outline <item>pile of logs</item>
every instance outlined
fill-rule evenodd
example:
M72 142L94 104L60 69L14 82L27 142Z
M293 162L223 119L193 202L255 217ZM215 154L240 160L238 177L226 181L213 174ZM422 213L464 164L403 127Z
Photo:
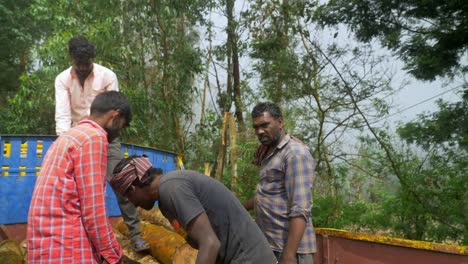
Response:
M27 257L25 253L25 247L21 247L17 241L13 240L4 240L0 242L0 263L5 264L21 264L25 263Z
M150 211L139 210L140 219L142 220L140 230L144 239L150 244L149 252L137 253L133 250L131 240L128 238L129 232L123 221L119 222L113 229L117 239L123 248L125 256L124 264L194 264L196 260L197 250L193 249L185 240L186 233L181 229L175 230L161 213L158 207L155 207ZM25 240L21 244L14 240L5 240L0 242L0 264L27 264L27 258Z
M154 207L151 211L146 211L139 209L139 214L141 221L140 230L144 239L150 244L150 254L162 264L194 264L196 260L197 250L193 249L186 241L184 237L187 234L180 227L176 232L169 222L161 213L158 207ZM128 237L129 233L127 226L121 221L115 226L116 234L121 233L124 237ZM134 251L131 248L131 244L127 244L124 248L125 253ZM139 261L136 257L132 259Z

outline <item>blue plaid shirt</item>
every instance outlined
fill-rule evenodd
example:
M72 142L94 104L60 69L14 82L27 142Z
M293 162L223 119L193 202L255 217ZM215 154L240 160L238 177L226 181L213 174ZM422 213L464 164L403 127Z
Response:
M316 253L316 237L311 218L312 196L312 189L315 176L315 163L306 145L286 135L273 152L262 161L260 175L255 197L255 203L256 221L260 228L264 233L271 246L274 251L282 252L287 242L289 225L289 219L292 217L303 216L307 223L304 235L299 245L297 252L301 254Z

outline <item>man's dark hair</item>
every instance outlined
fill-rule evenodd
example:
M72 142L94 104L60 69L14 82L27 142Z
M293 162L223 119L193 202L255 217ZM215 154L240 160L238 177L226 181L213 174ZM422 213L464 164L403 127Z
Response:
M278 105L272 102L259 102L253 109L251 113L251 117L254 118L261 116L262 116L264 112L269 112L274 119L282 118L282 114L281 110Z
M123 93L115 91L108 91L97 95L93 102L92 102L90 110L91 114L95 114L99 116L104 114L112 110L120 110L120 115L124 117L126 121L125 127L130 124L132 117L130 106L127 97Z
M72 59L77 61L78 62L88 62L93 59L95 58L95 48L93 44L84 37L82 36L78 36L71 39L68 44L69 48L69 53Z

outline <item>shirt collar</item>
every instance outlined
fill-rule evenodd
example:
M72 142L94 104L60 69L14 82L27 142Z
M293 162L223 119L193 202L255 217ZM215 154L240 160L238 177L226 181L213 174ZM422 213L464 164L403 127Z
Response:
M99 130L107 136L107 132L98 124L95 122L89 119L85 119L81 121L77 124L79 125L84 124L88 124L95 128L97 128Z
M277 146L276 148L278 149L282 149L291 139L290 135L289 134L285 134L285 135L281 141Z
M73 79L77 79L78 77L75 70L73 66L70 67L70 72L71 76ZM87 79L94 76L95 75L96 65L97 64L93 63L93 68L92 70L86 79Z

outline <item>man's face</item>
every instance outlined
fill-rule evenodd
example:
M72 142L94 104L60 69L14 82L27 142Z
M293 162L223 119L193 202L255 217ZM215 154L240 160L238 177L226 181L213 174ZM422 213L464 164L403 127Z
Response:
M84 79L88 77L88 76L91 72L93 68L93 63L92 59L84 60L75 60L77 59L73 60L73 68L76 72L79 77Z
M261 115L253 119L253 128L255 129L255 133L259 140L263 145L269 146L273 146L279 143L281 136L281 132L283 125L282 118L275 119L269 112L265 112Z
M151 210L154 206L155 201L148 195L146 193L143 188L132 186L129 190L125 195L131 203L135 205L135 207L140 207L146 210Z
M124 118L119 115L117 115L111 120L111 124L105 127L104 128L104 129L107 133L108 142L110 143L111 142L115 139L120 136L120 133L126 123Z

